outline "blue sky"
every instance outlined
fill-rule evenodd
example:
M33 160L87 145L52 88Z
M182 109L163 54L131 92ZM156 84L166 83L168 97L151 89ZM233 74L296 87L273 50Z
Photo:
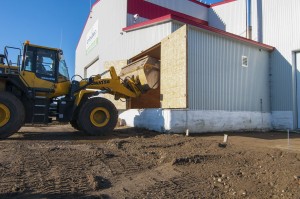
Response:
M80 36L90 10L90 0L0 0L1 9L0 14L1 23L0 34L0 54L3 54L3 50L5 46L21 47L22 43L27 40L34 44L58 48L62 48L69 68L70 74L74 75L75 57L75 50ZM221 0L203 0L203 2L210 3L217 2ZM95 0L91 0L92 4Z
M69 67L70 74L74 74L75 56L75 50L80 36L90 10L90 0L0 0L1 9L0 14L1 23L0 34L0 53L2 54L5 46L21 47L21 45L25 40L29 40L31 43L51 47L62 48L64 52L65 58ZM62 36L62 43L61 40L61 34Z

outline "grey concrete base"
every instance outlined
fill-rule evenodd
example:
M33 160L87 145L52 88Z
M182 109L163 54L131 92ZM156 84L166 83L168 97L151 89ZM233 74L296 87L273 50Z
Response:
M210 132L237 131L262 130L267 130L271 129L271 113L251 112L240 112L218 111L185 110L163 109L132 109L121 113L119 117L127 126L144 128L160 132L167 132L182 133L189 129L189 132L195 133Z
M294 129L293 122L293 112L291 111L273 111L272 114L272 125L273 129L280 129L278 130L287 129Z

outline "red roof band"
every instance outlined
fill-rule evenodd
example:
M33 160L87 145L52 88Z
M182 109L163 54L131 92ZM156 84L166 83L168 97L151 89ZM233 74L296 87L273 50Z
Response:
M144 0L128 0L128 2L127 13L132 14L139 14L139 16L144 18L152 20L166 15L171 14L183 17L184 18L195 18L192 20L196 20L199 22L197 23L202 23L208 25L208 22L204 20L199 19L185 14L169 9L155 4L148 2Z
M274 50L274 47L261 43L257 42L253 40L230 33L213 27L200 23L196 21L192 20L192 18L182 18L181 16L171 15L173 14L170 14L154 19L139 23L122 29L126 32L135 30L141 28L151 26L156 24L174 20L191 25L198 27L202 29L210 31L221 35L235 39L244 42L264 48L271 51Z
M152 24L159 23L176 18L176 20L193 25L198 26L202 25L207 28L216 29L212 32L222 31L208 26L208 22L204 20L187 15L155 4L148 2L145 0L127 0L127 13L134 14L138 13L143 18L149 19L149 21L144 22L127 27L122 29L124 31L128 31L132 30ZM204 7L209 8L220 5L236 1L237 0L224 0L220 2L214 4L208 5L201 2L197 0L187 0L197 4ZM92 9L102 0L96 0L93 4L91 9ZM84 31L88 20L90 16L90 13L83 28ZM82 32L80 38L82 37L83 31ZM77 46L78 48L79 40ZM228 33L223 31L221 32Z

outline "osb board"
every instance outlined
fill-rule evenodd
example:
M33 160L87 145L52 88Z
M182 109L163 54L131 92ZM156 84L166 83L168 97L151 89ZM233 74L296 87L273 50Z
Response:
M161 104L162 108L187 108L187 26L185 25L170 35L166 38L162 40L161 45Z
M160 108L160 87L158 87L158 88L150 90L144 94L137 98L133 98L129 100L128 101L127 108L130 109L150 108Z
M104 66L105 70L108 70L112 65L115 69L118 76L120 74L121 68L127 65L127 60L119 60L117 61L108 61L104 63ZM125 110L126 108L126 101L125 99L119 100L115 100L113 95L109 94L104 94L104 97L111 101L116 107L119 110ZM103 77L109 78L110 76L111 75L107 74Z

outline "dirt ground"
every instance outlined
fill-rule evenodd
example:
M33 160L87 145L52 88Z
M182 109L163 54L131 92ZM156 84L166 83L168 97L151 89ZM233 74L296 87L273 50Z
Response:
M192 134L188 137L182 134L161 134L140 129L128 128L121 128L100 137L89 137L72 129L68 124L59 126L39 127L23 127L21 131L10 138L0 142L0 198L152 198L271 198L300 198L300 134L292 133L288 142L286 132L265 132L229 133L229 141L226 147L220 147L219 143L223 142L223 134Z

